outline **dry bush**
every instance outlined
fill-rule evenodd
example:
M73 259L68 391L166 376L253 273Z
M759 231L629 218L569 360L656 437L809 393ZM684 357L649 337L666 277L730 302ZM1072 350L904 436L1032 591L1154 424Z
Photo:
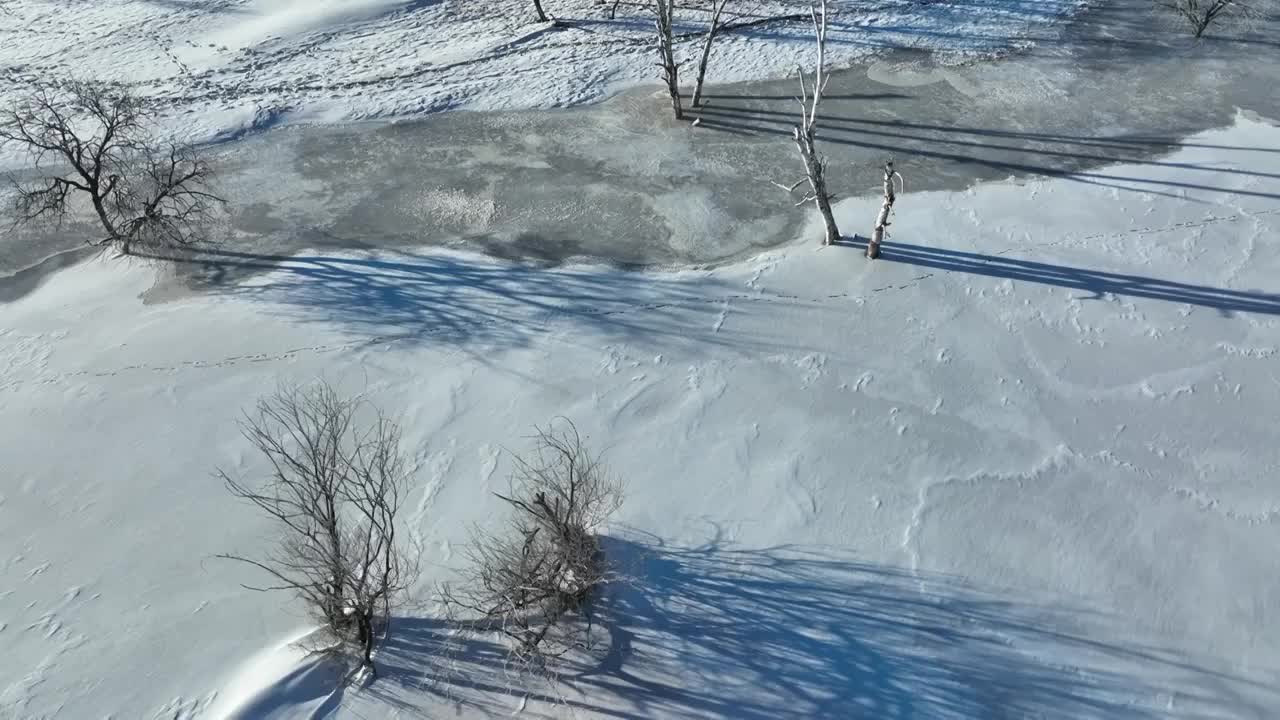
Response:
M27 163L37 171L38 180L15 182L16 200L12 209L17 224L49 219L60 222L67 216L71 198L82 195L88 200L105 236L89 244L112 245L127 255L133 246L165 247L187 246L207 239L207 232L224 201L210 191L213 171L195 146L155 136L154 115L140 100L124 90L100 84L75 82L60 86L42 86L0 113L0 146L13 145L25 153Z
M341 397L331 386L322 382L308 387L282 386L259 402L241 423L243 436L268 459L271 470L266 479L251 486L219 470L218 475L232 494L249 502L272 518L280 533L278 545L257 560L237 553L217 556L253 565L271 576L273 584L248 589L264 591L291 591L300 597L324 631L311 641L315 650L341 657L353 671L363 668L376 675L372 651L389 637L391 615L417 576L419 549L397 534L396 517L407 490L399 427L375 408L371 423L360 427L356 416L366 403Z
M593 645L591 611L592 601L612 578L609 563L602 553L598 535L602 525L622 502L622 485L586 447L573 424L565 420L562 427L537 428L533 455L516 459L509 493L496 495L510 506L511 514L501 531L476 530L466 554L467 563L460 580L441 589L448 615L462 627L476 633L498 632L506 641L510 659L519 670L554 676L552 661L574 650L590 650Z

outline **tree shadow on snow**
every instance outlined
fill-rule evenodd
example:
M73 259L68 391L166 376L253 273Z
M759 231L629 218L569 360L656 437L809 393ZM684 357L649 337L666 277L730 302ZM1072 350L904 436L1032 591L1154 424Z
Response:
M1190 202L1196 201L1186 196L1188 190L1273 200L1280 200L1280 192L1218 183L1219 179L1236 176L1267 181L1280 180L1279 174L1215 164L1199 164L1150 159L1150 154L1195 145L1170 138L1146 138L1075 135L887 120L828 111L820 120L822 143L873 151L910 162L944 164L1001 173L1054 178L1121 190L1173 197ZM771 135L790 136L795 122L795 112L744 105L717 104L693 110L704 128L745 136ZM1177 178L1164 178L1100 169L1119 163L1186 172ZM1280 152L1280 148L1227 148L1261 152Z
M748 342L715 324L726 300L748 296L712 278L672 279L652 274L602 267L550 267L447 252L417 252L389 249L328 255L276 255L207 248L190 252L149 257L176 264L190 286L271 303L292 312L299 321L341 324L373 343L402 342L463 347L474 344L500 348L521 347L562 319L612 339L632 341L660 337L677 342ZM751 298L768 300L768 293Z
M1141 276L1044 263L993 254L986 254L897 242L882 242L881 260L952 272L957 272L1085 291L1090 295L1083 299L1104 299L1107 295L1158 300L1210 308L1226 316L1235 312L1280 315L1280 295L1259 290L1247 291L1210 287ZM856 235L852 240L844 240L839 244L861 249L866 247L867 239Z
M558 686L523 683L507 672L500 646L481 640L458 640L437 620L401 619L393 642L380 653L385 681L369 689L380 699L405 708L420 707L423 694L461 709L506 713L528 702L555 717L572 712L627 719L670 717L770 720L780 717L881 718L1197 718L1216 712L1258 712L1280 700L1274 686L1198 666L1171 652L1124 640L1125 630L1100 631L1106 619L1097 614L1021 601L947 577L858 562L837 549L786 546L748 550L717 539L696 547L672 546L652 536L606 537L606 552L631 579L608 594L596 612L604 647L577 661Z
M223 720L264 720L268 718L296 716L299 710L305 708L311 717L327 717L342 704L345 692L344 679L348 669L341 663L324 655L315 655L305 659L295 668L279 679L239 703L229 711Z

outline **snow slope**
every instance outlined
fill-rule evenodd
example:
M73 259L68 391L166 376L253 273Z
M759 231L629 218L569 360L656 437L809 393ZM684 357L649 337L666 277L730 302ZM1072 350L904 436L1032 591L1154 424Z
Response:
M547 0L548 12L575 22L570 29L535 23L529 0L487 0L483 2L399 0L99 0L91 2L6 1L0 14L0 101L20 93L33 82L74 77L126 82L161 105L174 129L204 137L295 118L329 120L412 116L437 110L556 107L599 100L620 85L656 82L650 38L651 20L643 4L623 3L613 21L606 16L611 5L587 0ZM838 67L896 47L931 49L952 60L990 56L1055 34L1058 23L1082 6L1078 0L999 0L995 2L884 0L873 3L835 3L828 58ZM785 76L812 54L812 30L804 22L765 24L722 36L708 78L717 82ZM808 13L808 4L797 0L763 0L731 4L730 23ZM705 12L684 10L679 31L696 33L707 23ZM680 47L682 58L696 54L699 39L689 36Z
M1198 134L1167 162L1097 171L1085 183L1066 178L984 185L962 193L904 194L885 259L869 264L855 247L816 248L816 226L797 244L718 270L630 274L593 267L537 269L444 251L298 256L275 271L221 292L147 305L155 269L102 259L59 272L27 297L0 306L0 718L430 717L520 712L529 717L1274 718L1280 710L1280 430L1280 128L1241 117L1235 127ZM238 412L280 380L323 376L401 416L417 476L404 521L430 550L422 589L449 575L470 523L493 521L508 459L532 426L560 413L574 419L628 483L629 497L610 532L609 551L643 582L612 597L606 656L558 690L514 690L487 643L458 647L425 607L398 621L399 639L381 655L385 677L369 688L329 694L322 668L298 665L285 644L307 626L289 599L241 590L252 573L208 559L220 550L252 550L269 540L260 518L228 498L210 471L261 469L234 428ZM847 233L870 225L876 201L848 199L837 208Z

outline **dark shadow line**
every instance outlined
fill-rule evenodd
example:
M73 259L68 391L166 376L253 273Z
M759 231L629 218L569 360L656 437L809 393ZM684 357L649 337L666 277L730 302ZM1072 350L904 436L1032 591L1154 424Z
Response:
M875 120L866 118L823 116L820 123L836 122L910 129L1030 140L1068 144L1095 145L1109 147L1113 145L1125 146L1134 145L1170 149L1185 147L1273 153L1280 153L1280 148L1251 147L1189 142L1170 137L1139 136L1123 137L1103 137L951 126L896 120ZM761 114L787 114L776 111L758 110L718 105L709 109L702 108L703 113L717 110L725 110Z
M911 155L989 167L997 169L1068 180L1129 191L1161 195L1187 202L1204 202L1196 199L1158 190L1152 187L1132 187L1120 184L1125 182L1154 186L1195 190L1270 199L1280 199L1280 194L1241 189L1228 189L1195 183L1167 180L1158 180L1091 172L1066 170L1017 162L988 159L954 153L909 148L878 143L863 142L837 137L823 136L820 141L836 144L884 151L890 155ZM790 135L790 133L779 129L715 120L704 120L701 125L718 130L722 124L735 129L778 135Z
M897 93L887 92L883 93L823 94L823 99L828 101L843 100L872 100L909 99L914 96ZM744 94L736 95L711 93L700 96L707 100L724 99L767 100L784 100L789 102L796 99L795 95L776 95ZM688 99L692 95L688 93L682 93L680 97ZM690 110L696 112L698 108L693 108Z
M1150 188L1133 188L1092 179L1086 176L1056 169L921 150L907 150L898 147L836 138L825 138L823 142L887 151L891 156L895 153L942 159L960 163L978 165L1000 170L1022 172L1026 174L1062 178L1091 185L1152 194L1188 202L1204 202L1198 200ZM703 121L702 126L719 131L734 132L752 131L780 135L787 135L787 133L769 128L762 128L717 120Z
M1107 295L1125 296L1201 306L1227 312L1245 312L1280 316L1280 294L1225 289L1132 275L1064 266L993 255L896 242L884 242L881 248L881 258L888 261L952 272L958 272L1086 291L1092 294L1090 299L1099 299ZM859 239L845 244L862 248L866 241Z
M1101 163L1119 163L1134 164L1275 179L1280 179L1280 174L1231 168L1206 167L1189 163L1180 163L1079 153L1062 150L1043 149L928 136L889 132L885 130L844 128L829 128L837 132L868 134L927 143L938 143L968 147L1094 161ZM788 116L788 121L759 118L761 122L789 125L794 124L794 115L772 111L743 110L738 116L733 114L737 109L718 108L702 110L705 114L734 116L748 119L763 114ZM825 127L828 123L879 124L852 118L822 117L821 126ZM1034 140L1038 142L1053 142L1046 140Z

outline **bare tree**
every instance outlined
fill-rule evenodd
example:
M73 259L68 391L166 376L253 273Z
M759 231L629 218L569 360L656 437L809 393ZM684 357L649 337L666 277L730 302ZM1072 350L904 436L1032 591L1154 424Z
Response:
M675 118L683 119L683 112L679 90L678 72L679 68L674 56L674 16L675 0L654 0L654 7L656 15L657 47L659 55L659 67L662 68L663 78L669 93Z
M1189 25L1196 38L1200 38L1210 25L1223 16L1248 11L1248 4L1240 0L1166 0L1157 3L1172 11Z
M16 183L15 219L19 224L45 219L60 221L68 214L70 198L79 193L87 197L106 236L90 244L113 245L127 255L134 244L147 246L188 245L203 240L212 217L225 202L209 190L213 171L194 146L154 137L153 115L138 99L127 92L98 84L75 82L59 88L42 87L0 114L0 145L17 145L43 179Z
M884 172L883 183L883 201L874 226L872 236L867 247L866 254L868 258L874 259L879 256L881 244L887 232L887 228L890 223L889 218L896 199L893 180L895 176L902 182L902 176L894 170L891 159L883 167Z
M798 69L801 91L801 96L797 100L801 110L801 120L793 129L793 136L805 169L805 177L788 187L774 183L790 193L807 181L810 190L796 205L813 202L821 214L825 230L824 245L834 245L841 237L832 211L831 202L835 197L828 192L825 178L826 162L816 151L817 110L828 79L824 71L827 28L827 0L822 0L820 13L811 6L811 17L814 25L817 49L817 66L811 88L807 83L803 68Z
M397 534L396 518L407 488L398 426L375 408L367 428L357 425L357 415L367 404L342 397L324 382L309 387L283 386L258 402L256 409L241 422L243 436L267 458L271 471L263 482L250 485L219 470L218 475L232 494L253 504L272 519L281 533L279 544L260 559L226 553L217 557L247 563L269 574L273 583L252 590L293 592L302 599L324 630L313 649L351 661L352 671L363 668L376 675L372 651L390 635L390 615L417 576L418 549Z
M592 648L591 601L611 578L610 566L603 556L597 533L608 516L622 504L622 487L597 458L586 449L576 428L566 420L564 428L538 428L535 438L536 449L531 458L517 458L509 493L496 495L513 510L506 527L498 532L476 530L466 556L469 563L458 582L441 589L448 613L474 632L498 632L509 641L509 657L520 670L555 675L549 662L574 650Z
M699 61L695 87L691 102L692 106L696 107L700 106L706 72L714 40L720 28L720 19L728 0L713 0L712 13L709 27L705 37Z

